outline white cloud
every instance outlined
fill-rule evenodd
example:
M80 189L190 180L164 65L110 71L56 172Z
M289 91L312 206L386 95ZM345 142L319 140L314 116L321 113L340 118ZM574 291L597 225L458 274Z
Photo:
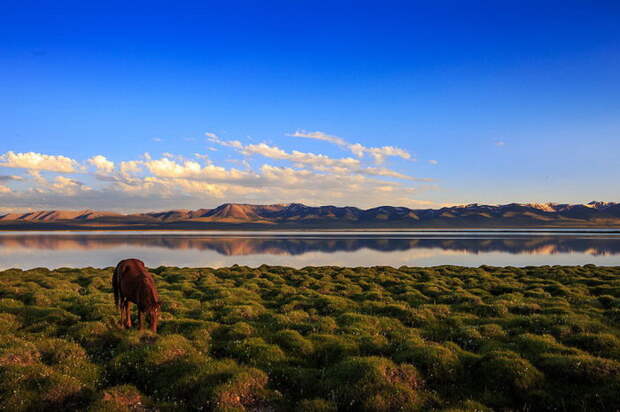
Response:
M50 181L38 170L28 170L32 183L27 189L19 191L12 192L15 197L22 198L29 198L33 201L32 197L44 197L51 194L54 194L66 196L74 196L93 189L77 180L61 175L57 175Z
M496 142L495 140L495 145L499 147L505 146L506 143L505 142L501 140L497 140Z
M112 173L114 169L114 162L110 161L104 156L100 155L95 155L86 161L96 168L98 172Z
M236 169L228 169L210 164L203 167L196 161L184 161L182 164L166 158L160 159L142 163L155 177L164 178L179 178L199 180L232 181L251 178L257 175L253 173L244 172Z
M428 160L428 163L432 165L437 165L439 162L436 160L430 159L432 160Z
M221 185L198 181L185 179L170 179L155 177L146 177L140 185L125 187L122 190L128 193L137 193L142 196L161 196L165 197L180 194L186 195L190 194L194 196L221 198L224 192L225 186Z
M199 174L201 167L199 163L192 161L185 162L185 164L181 165L167 158L163 158L159 160L152 160L144 163L151 173L159 177L187 177Z
M375 163L380 164L384 162L385 158L389 156L398 157L405 159L411 159L411 155L403 149L397 147L389 146L384 146L382 147L376 147L364 148L363 150L374 158Z
M54 182L51 186L52 190L65 194L74 194L81 191L88 191L93 189L76 180L62 176L55 176Z
M28 172L27 172L32 178L35 183L40 186L46 186L48 182L41 174L41 172L37 170L28 170Z
M70 158L63 156L50 155L32 152L22 153L17 153L10 151L0 156L0 167L19 168L35 170L43 170L64 173L76 173L80 167L78 162Z
M204 134L208 137L209 141L220 145L234 148L238 149L242 149L243 147L242 143L240 141L236 140L231 141L227 141L220 139L217 135L213 133L208 132Z
M388 177L392 177L400 179L411 180L416 180L415 178L386 168L374 167L370 167L359 170L359 173L370 175Z
M365 152L368 149L362 145L358 143L354 144L348 145L348 149L354 154L359 157L363 157Z
M366 154L368 154L373 158L375 163L379 164L383 163L386 157L399 157L407 160L412 159L410 153L403 149L394 146L372 147L366 147L359 143L352 144L341 138L336 136L326 134L320 131L310 132L302 130L299 130L287 136L307 138L330 142L351 151L355 155L361 158Z
M291 134L288 136L307 138L325 141L341 146L346 146L349 144L345 140L336 136L329 135L318 131L314 132L310 132L302 130L299 130Z
M121 174L126 175L136 174L141 172L142 170L141 166L145 162L141 161L122 161L120 164L120 170Z
M258 144L253 144L242 147L240 147L242 154L249 155L256 154L275 159L286 159L290 156L287 152L277 147L271 146L264 143Z
M273 159L290 161L298 165L303 165L315 168L337 167L346 168L351 168L358 167L360 163L359 160L351 158L332 158L326 155L302 152L295 150L289 153L277 147L268 145L264 143L247 145L242 148L241 153L248 155L258 154Z

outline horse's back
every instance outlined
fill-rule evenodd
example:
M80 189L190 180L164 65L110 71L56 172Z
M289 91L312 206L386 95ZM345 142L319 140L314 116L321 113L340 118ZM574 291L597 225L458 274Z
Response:
M125 277L126 275L133 276L143 274L147 272L146 268L144 264L141 260L137 259L126 259L119 262L116 268L116 273L120 276Z

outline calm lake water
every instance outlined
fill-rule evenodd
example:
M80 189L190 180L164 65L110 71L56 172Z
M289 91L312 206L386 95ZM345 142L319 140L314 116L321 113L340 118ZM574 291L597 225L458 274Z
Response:
M359 266L389 265L429 266L450 264L467 266L492 265L502 266L551 265L580 265L590 263L601 265L620 265L620 230L491 230L380 232L145 232L0 232L0 269L44 267L99 267L114 266L119 260L130 257L142 259L148 266L222 267L235 264L253 266L264 264L298 267L328 265Z
M364 266L387 265L433 266L446 264L470 266L489 265L578 265L591 263L599 265L620 265L620 230L474 230L452 231L446 230L395 232L182 232L116 232L108 231L86 232L0 232L0 269L44 267L101 267L114 266L119 260L130 257L140 258L149 266L223 267L235 264L253 266L264 264L298 267L324 265Z

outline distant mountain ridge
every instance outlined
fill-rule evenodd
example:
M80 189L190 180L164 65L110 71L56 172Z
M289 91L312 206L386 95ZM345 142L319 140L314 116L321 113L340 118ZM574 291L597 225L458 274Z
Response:
M533 203L523 204L487 205L473 204L432 209L413 209L405 207L383 206L367 209L352 207L322 206L308 206L298 203L261 205L226 203L212 209L187 210L183 209L133 214L124 214L86 209L81 211L59 210L0 214L0 229L116 228L127 229L175 229L244 228L249 225L256 229L299 228L419 228L437 227L441 228L492 227L620 227L620 202L591 202L587 204L557 204L553 203L537 204Z

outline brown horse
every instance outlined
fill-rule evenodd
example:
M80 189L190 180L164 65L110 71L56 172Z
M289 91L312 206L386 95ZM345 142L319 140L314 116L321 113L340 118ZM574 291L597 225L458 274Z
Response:
M161 304L152 276L145 267L144 263L137 259L127 259L119 262L114 271L112 281L114 292L115 305L120 309L121 325L127 328L132 328L131 318L130 303L133 302L138 306L139 320L139 329L142 330L144 326L144 316L147 312L149 316L150 329L154 332L157 332L158 317Z

